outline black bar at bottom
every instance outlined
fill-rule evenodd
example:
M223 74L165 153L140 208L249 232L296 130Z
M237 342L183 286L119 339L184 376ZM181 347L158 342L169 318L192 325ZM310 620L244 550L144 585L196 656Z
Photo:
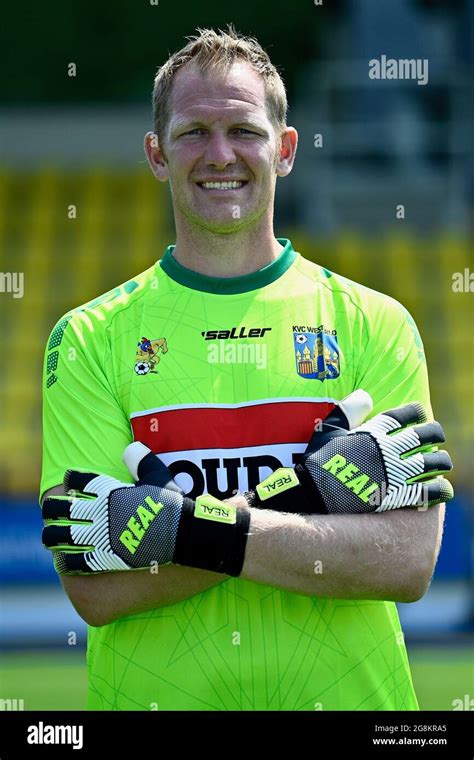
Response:
M17 760L21 757L78 757L94 758L104 753L109 760L128 758L140 760L142 756L159 756L172 750L181 753L188 748L195 754L198 750L225 758L227 752L241 751L246 754L257 745L267 752L278 751L278 757L289 752L297 756L306 755L315 760L347 752L346 757L362 756L381 757L391 756L426 758L445 757L473 760L472 715L469 711L447 712L278 712L185 711L89 712L69 711L59 712L0 712L0 760Z

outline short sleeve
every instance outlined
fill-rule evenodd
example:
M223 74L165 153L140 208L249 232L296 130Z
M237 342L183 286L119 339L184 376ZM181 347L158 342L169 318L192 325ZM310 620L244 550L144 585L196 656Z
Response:
M60 320L50 334L45 353L43 373L43 454L40 498L48 488L62 484L65 470L72 468L84 469L114 476L125 482L133 482L122 460L123 451L132 439L130 423L119 401L109 377L111 370L111 360L104 321L92 313L80 312L67 315Z
M423 343L415 321L408 311L399 303L390 297L377 294L379 296L374 307L368 301L365 305L364 337L362 343L355 388L363 388L372 396L374 403L373 415L388 409L415 401L419 401L425 406L429 419L433 418L431 404L427 366Z

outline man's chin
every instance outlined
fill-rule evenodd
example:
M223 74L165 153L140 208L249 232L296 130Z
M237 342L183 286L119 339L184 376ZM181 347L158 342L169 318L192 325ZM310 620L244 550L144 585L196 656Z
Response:
M248 227L251 222L248 217L218 219L212 218L208 218L193 215L192 217L188 217L192 223L202 229L214 234L232 234Z

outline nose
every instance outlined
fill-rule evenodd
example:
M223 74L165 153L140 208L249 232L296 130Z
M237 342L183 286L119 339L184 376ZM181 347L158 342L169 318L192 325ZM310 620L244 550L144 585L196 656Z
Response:
M207 141L204 157L205 165L211 165L217 168L224 168L230 164L234 164L236 161L236 157L233 149L228 140L227 136L221 133L213 133Z

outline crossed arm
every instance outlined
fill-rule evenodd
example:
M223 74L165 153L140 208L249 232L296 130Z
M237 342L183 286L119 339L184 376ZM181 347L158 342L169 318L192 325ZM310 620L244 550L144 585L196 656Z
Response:
M441 504L425 510L400 509L384 514L373 513L361 515L305 515L281 513L268 510L252 509L244 566L240 577L304 595L350 599L374 599L412 602L422 597L429 585L441 543L445 506ZM61 576L64 588L79 615L92 626L103 626L119 618L180 602L226 580L230 576L177 565L165 565L155 574L147 570L104 573L81 576ZM46 495L64 493L62 485L49 490ZM238 503L242 497L236 496L227 501Z

